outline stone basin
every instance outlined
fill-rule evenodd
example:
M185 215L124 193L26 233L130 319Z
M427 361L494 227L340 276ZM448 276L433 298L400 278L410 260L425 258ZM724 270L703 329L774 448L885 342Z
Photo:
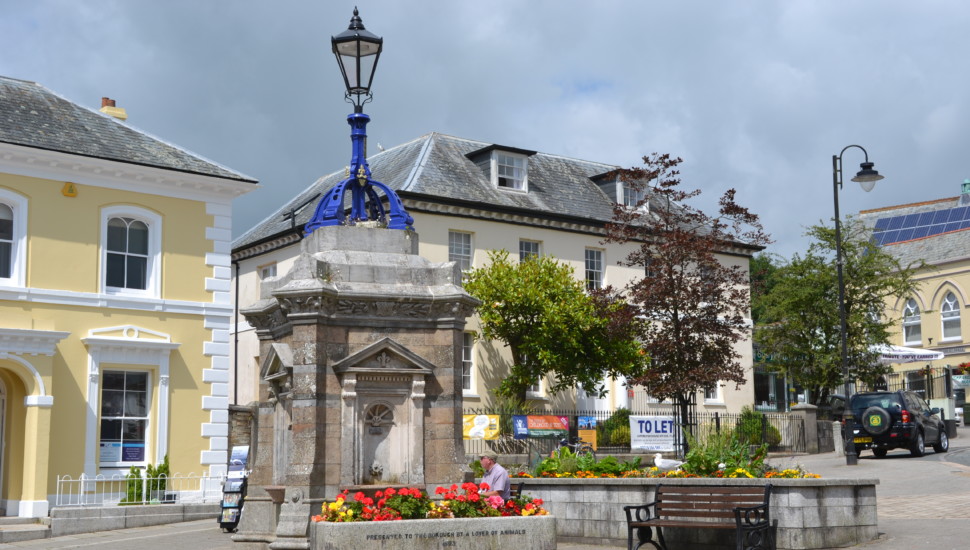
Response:
M399 521L336 523L322 522L310 524L310 548L314 550L359 550L365 548L424 550L507 550L515 548L534 550L552 550L556 548L556 519L551 516L532 516L528 517L511 517L405 520Z

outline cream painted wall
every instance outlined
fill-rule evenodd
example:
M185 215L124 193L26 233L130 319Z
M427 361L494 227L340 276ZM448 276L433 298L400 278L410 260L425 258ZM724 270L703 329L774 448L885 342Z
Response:
M27 286L40 289L52 289L93 293L99 292L101 209L108 206L127 205L144 208L162 216L162 262L161 295L162 299L210 302L211 296L200 282L212 275L212 268L205 265L205 254L212 251L211 241L205 239L205 228L212 225L212 216L207 215L204 202L158 196L128 191L76 184L78 192L76 197L65 197L61 192L65 182L0 173L0 186L26 196L29 202L27 268Z
M517 258L520 238L540 242L540 252L571 265L580 279L585 278L585 249L592 248L603 250L605 272L603 284L621 288L642 274L643 270L617 265L634 247L630 245L602 244L602 236L488 220L465 218L412 211L419 240L419 253L433 262L448 262L448 231L472 233L473 267L482 267L488 262L487 250L504 248ZM487 406L492 402L489 389L497 386L510 360L508 350L499 342L475 342L473 390L465 394L465 404L470 407ZM258 267L277 261L278 276L286 273L299 251L299 242L269 253L240 261L240 308L246 308L258 299ZM241 320L239 336L239 404L247 404L255 394L258 383L258 366L252 358L258 354L259 346L254 332ZM733 382L722 390L723 404L701 405L702 410L722 410L737 412L745 405L753 405L754 399L752 348L750 339L736 344L741 361L748 374L748 383L736 390ZM575 406L574 395L561 394L552 396L546 395L538 403L553 408L570 408ZM747 259L734 256L722 256L721 260L727 264L747 267ZM621 383L609 384L613 402L627 391ZM478 331L478 318L472 317L466 325L465 332ZM499 369L482 366L506 365ZM704 402L702 394L697 402Z
M80 340L88 336L89 329L126 325L132 325L169 334L173 342L181 346L170 354L169 381L170 410L169 433L158 434L159 371L141 365L101 364L101 371L123 368L152 371L152 413L149 421L151 434L146 452L147 462L155 463L154 454L159 437L168 438L171 472L200 473L199 452L209 448L209 442L202 437L200 425L209 421L209 414L201 409L201 395L210 393L202 378L203 369L209 368L209 358L202 354L203 343L209 339L209 331L202 329L200 316L191 315L167 315L163 319L150 312L120 311L101 311L93 318L90 308L63 306L47 304L32 304L30 314L40 321L53 321L58 331L70 332L70 336L60 342L49 372L40 372L49 393L54 399L50 436L49 488L53 489L57 474L77 476L83 471L85 440L90 437L97 438L98 434L85 434L86 411L88 404L88 349ZM11 302L0 301L0 318L4 318L11 309ZM100 396L94 396L97 411ZM19 402L22 411L23 389Z

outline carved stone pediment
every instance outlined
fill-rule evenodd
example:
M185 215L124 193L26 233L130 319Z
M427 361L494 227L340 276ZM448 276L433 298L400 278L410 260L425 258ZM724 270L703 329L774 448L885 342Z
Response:
M434 364L419 356L402 345L389 338L384 338L334 364L333 369L337 374L354 373L428 375L432 374L434 370Z
M261 364L260 371L260 378L269 384L270 400L276 400L292 391L293 357L291 348L286 343L273 343Z

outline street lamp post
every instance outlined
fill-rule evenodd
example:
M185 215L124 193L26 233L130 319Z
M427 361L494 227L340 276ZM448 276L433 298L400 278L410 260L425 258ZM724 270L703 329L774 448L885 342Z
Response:
M304 229L306 236L322 226L355 225L365 221L385 225L390 229L412 229L413 219L406 211L398 195L384 184L372 179L366 156L366 126L371 117L363 113L363 105L372 99L371 86L383 45L383 39L366 30L355 7L348 29L331 39L333 52L339 65L346 89L345 99L354 106L354 113L348 115L347 122L351 126L352 156L346 178L325 194ZM351 195L351 207L348 221L344 204L344 196L348 190ZM388 205L386 209L376 190L382 191L387 199Z
M836 259L840 324L841 363L844 380L844 391L846 399L843 416L845 429L844 436L845 457L847 465L857 465L858 457L852 435L852 411L849 405L850 391L850 378L848 360L847 325L847 317L845 305L845 287L843 271L843 262L839 206L839 191L842 186L842 156L849 148L858 148L865 154L865 161L860 165L861 169L851 181L859 182L864 191L868 192L872 190L876 182L884 178L873 167L873 163L869 162L866 150L858 145L848 145L839 154L832 157L833 169L833 183L836 251Z

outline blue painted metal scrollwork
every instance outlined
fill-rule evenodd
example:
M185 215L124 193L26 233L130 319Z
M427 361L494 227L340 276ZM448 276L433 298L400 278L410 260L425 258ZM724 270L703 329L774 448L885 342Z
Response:
M303 235L308 235L321 226L352 225L364 221L377 221L386 223L388 229L413 230L413 219L406 211L402 202L395 192L383 183L371 179L371 173L366 160L366 126L370 119L365 113L354 113L348 116L348 123L352 128L352 158L348 178L341 181L322 197L312 217L305 227ZM344 199L348 189L351 194L351 209L349 217L345 215ZM387 212L377 191L382 191L388 200Z

